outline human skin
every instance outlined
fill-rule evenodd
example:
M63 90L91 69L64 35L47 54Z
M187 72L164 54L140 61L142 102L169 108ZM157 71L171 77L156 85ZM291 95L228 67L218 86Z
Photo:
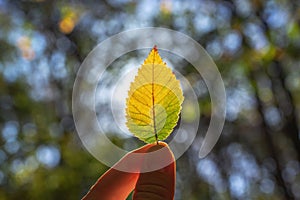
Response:
M90 190L81 200L125 200L134 189L133 196L133 200L170 200L174 199L175 185L175 173L176 167L173 154L166 143L160 142L157 144L148 144L127 154L117 163L110 169L100 177ZM117 170L115 169L132 159L130 157L135 153L144 153L143 155L163 148L163 151L158 156L152 157L146 157L140 160L137 160L134 165L136 168L137 173L130 173ZM170 164L164 168L142 173L138 171L148 171L147 168L152 169L162 158Z

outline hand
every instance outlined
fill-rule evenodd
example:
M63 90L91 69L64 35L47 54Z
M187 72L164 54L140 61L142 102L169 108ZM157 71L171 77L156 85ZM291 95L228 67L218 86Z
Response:
M134 191L133 196L133 200L174 200L175 184L175 171L176 169L174 157L167 144L163 142L159 142L159 144L149 144L144 146L125 155L116 165L101 176L82 200L125 200L133 189ZM156 164L163 159L169 160L171 164L161 169L155 171L143 173L130 173L116 170L116 166L124 164L129 160L132 153L149 153L160 149L165 147L166 151L164 151L158 156L144 159L136 163L137 171L146 171L144 170Z

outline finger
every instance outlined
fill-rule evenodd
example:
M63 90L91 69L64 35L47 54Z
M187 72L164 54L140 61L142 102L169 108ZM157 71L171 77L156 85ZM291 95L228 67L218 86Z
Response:
M145 173L141 173L138 179L133 196L133 200L145 200L149 199L154 200L174 200L175 184L175 174L176 168L174 156L169 148L166 143L161 143L148 149L149 152L158 150L160 149L165 151L160 152L159 156L148 158L146 157L143 163L143 170L152 169L157 165L157 167L162 160L169 161L170 164L162 169L159 169L155 171ZM166 146L168 148L162 148Z
M137 180L139 176L139 171L141 166L142 160L135 160L135 164L129 166L135 166L137 173L130 173L116 170L115 168L120 168L117 166L126 165L126 162L133 160L131 156L132 153L146 153L152 147L157 145L154 144L149 144L127 154L117 163L110 169L99 178L96 183L92 186L90 190L81 200L119 200L126 199L127 197L134 188L136 184Z

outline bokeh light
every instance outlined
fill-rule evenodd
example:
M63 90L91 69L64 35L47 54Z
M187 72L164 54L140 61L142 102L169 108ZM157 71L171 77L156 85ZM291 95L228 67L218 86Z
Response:
M0 0L0 174L0 199L80 199L107 168L95 159L85 150L76 134L71 109L71 99L74 80L79 66L90 51L98 44L114 34L133 28L152 26L164 27L176 30L189 35L202 45L216 63L224 81L226 89L226 122L220 139L213 150L207 157L200 160L197 153L203 138L200 133L206 132L212 112L210 96L202 76L187 62L170 57L168 61L189 81L198 99L201 118L197 137L191 147L177 162L176 199L300 199L300 119L300 63L299 56L300 48L299 1L275 0L260 1L238 0L227 1L217 0L143 0L139 1L121 0L89 1L16 1ZM129 134L119 134L112 117L105 120L108 134L113 143L125 149L136 148L143 144ZM137 60L138 55L134 53L121 56L125 59L111 64L110 69L119 69L123 67L129 70L140 65L143 60ZM109 94L112 90L109 86L120 75L118 70L111 70L105 80L103 85L99 86ZM193 111L187 102L181 117L187 121L194 119ZM190 137L189 132L175 139L180 143ZM99 113L105 113L101 106L104 102L100 102L97 106ZM97 71L90 72L92 79ZM114 44L111 49L118 48L118 44ZM186 46L185 50L189 51L192 47Z

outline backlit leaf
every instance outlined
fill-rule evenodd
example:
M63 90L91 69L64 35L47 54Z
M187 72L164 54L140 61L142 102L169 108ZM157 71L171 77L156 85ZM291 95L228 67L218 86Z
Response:
M157 48L155 46L139 69L134 81L131 83L126 102L126 117L127 121L126 124L130 132L143 141L147 143L152 143L159 140L164 140L170 135L178 120L182 102L184 98L182 92L179 81L176 78L172 72L163 61L158 52Z

